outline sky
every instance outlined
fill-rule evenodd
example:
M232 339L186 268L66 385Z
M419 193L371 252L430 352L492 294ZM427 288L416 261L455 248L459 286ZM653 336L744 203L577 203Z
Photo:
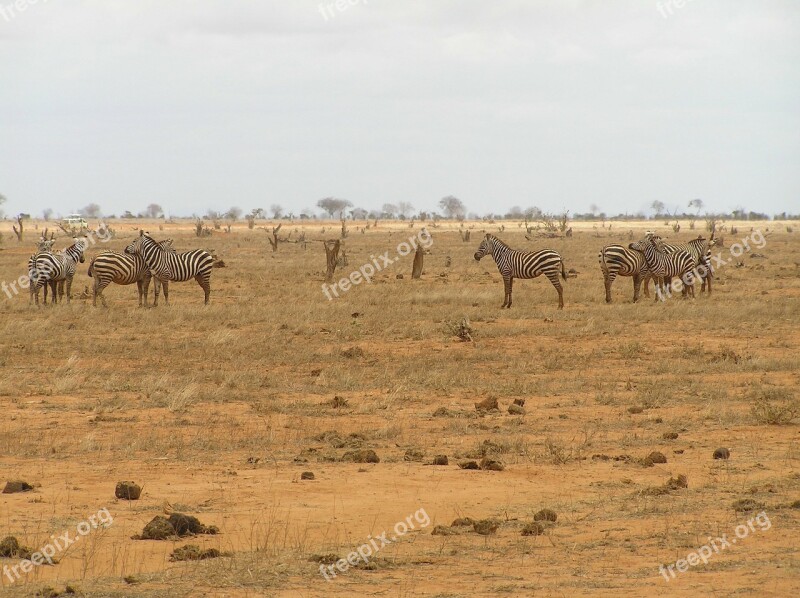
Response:
M45 207L64 215L96 202L106 215L141 211L156 202L171 216L282 205L287 212L316 211L317 200L332 195L369 210L406 200L418 210L434 210L442 196L455 195L475 214L504 213L514 206L587 213L592 205L609 214L647 212L655 200L682 212L691 199L701 199L708 211L800 212L800 3L795 0L338 0L37 0L0 0L0 187L6 216L22 211L38 216Z

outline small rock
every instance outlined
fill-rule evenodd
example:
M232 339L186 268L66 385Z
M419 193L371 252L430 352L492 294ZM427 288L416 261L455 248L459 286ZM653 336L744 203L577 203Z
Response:
M5 486L2 492L3 494L7 494L25 492L32 491L34 487L24 481L20 480L16 480L14 481L8 481Z
M475 404L476 410L480 412L491 411L499 411L498 399L494 397L490 397Z
M174 529L167 518L159 515L155 517L145 526L141 535L139 538L145 540L165 540L176 535Z
M512 415L523 415L526 413L525 408L515 403L508 406L508 413Z
M447 417L451 415L449 410L447 408L443 407L439 407L434 411L432 415L435 417Z
M480 463L480 468L484 470L495 471L503 471L506 467L499 461L486 458L483 458Z
M452 522L451 527L469 527L474 525L475 521L471 518L467 517L457 518Z
M648 455L647 459L649 459L652 463L661 464L667 463L667 457L662 453L657 451L653 451Z
M556 512L554 510L547 508L543 508L534 515L534 521L545 521L556 522L558 517Z
M356 358L360 358L364 356L364 352L362 348L357 346L355 346L344 350L340 353L343 357L351 359Z
M418 462L423 460L424 456L423 452L420 449L410 448L405 451L404 457L404 461L411 461Z
M344 462L363 463L379 463L380 459L373 449L362 449L360 450L344 452L340 460Z
M6 536L0 543L0 558L4 558L25 559L29 558L31 554L31 550L20 545L18 539L13 536Z
M521 407L524 407L526 400L523 398L518 398L514 400L513 404L517 405Z
M395 278L399 280L404 278L404 275L402 274L397 274Z
M432 463L437 466L445 466L449 464L448 456L444 455L438 455L436 456L435 456Z
M468 461L464 461L458 463L459 468L463 469L472 470L476 470L480 469L479 464L473 460Z
M115 492L115 496L120 499L127 500L138 500L141 495L141 487L132 481L121 481L116 484Z
M675 478L670 478L665 485L666 488L671 489L677 489L688 488L688 477L684 474L680 474Z
M494 535L499 527L499 522L496 520L490 519L487 519L474 522L473 528L475 532L481 535Z
M668 440L672 440L676 439L680 436L677 432L671 431L669 432L664 432L662 435L662 439Z
M525 525L522 529L521 534L523 536L537 536L541 535L545 532L546 528L544 524L539 521L535 521Z
M174 550L169 559L174 562L181 561L189 561L202 560L219 557L221 554L219 550L214 548L210 548L203 550L197 545L189 544Z
M749 512L753 511L762 510L765 508L765 504L759 501L757 501L751 498L746 498L735 501L732 506L734 510L738 512Z
M725 448L719 448L714 451L713 456L714 459L722 459L726 460L730 458L730 453L729 449Z
M309 471L306 471L301 473L300 478L302 480L313 480L315 479L315 475L314 473Z
M644 409L643 407L639 406L632 406L627 409L628 413L633 414L639 414L643 413Z

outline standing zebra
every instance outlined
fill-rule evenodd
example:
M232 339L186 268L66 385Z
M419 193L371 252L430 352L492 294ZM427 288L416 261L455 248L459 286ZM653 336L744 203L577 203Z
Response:
M559 310L564 308L562 286L559 280L559 268L562 278L566 281L566 274L562 257L554 250L546 249L535 252L529 252L513 250L498 238L490 234L486 234L474 256L476 262L489 253L493 257L504 281L505 295L504 302L501 308L510 308L512 304L512 287L514 278L527 279L535 278L543 274L548 278L558 292Z
M110 251L105 251L92 259L88 271L89 277L94 277L93 301L95 307L99 295L104 307L107 305L102 291L112 282L121 285L138 284L139 306L147 306L147 296L150 283L152 277L149 269L143 258L138 254L132 255ZM167 239L158 243L165 250L175 253L172 247L172 239ZM158 294L158 288L159 282L156 278L156 297Z
M28 263L29 289L30 294L29 303L33 304L35 291L38 291L33 284L38 276L36 269L36 259L42 254L51 253L55 238L46 239L46 232L37 242L37 251L29 258ZM47 304L47 298L48 286L44 285L44 303ZM38 303L38 295L36 298Z
M692 255L686 251L680 250L668 255L664 250L663 243L658 236L649 235L643 240L628 245L629 249L642 252L649 270L656 281L656 301L660 299L663 301L668 294L667 287L671 282L671 277L678 276L684 284L682 294L685 298L690 291L694 298L694 283L696 263Z
M210 290L210 280L213 258L207 251L199 249L181 253L169 252L162 247L147 233L140 231L140 236L126 247L125 253L131 255L137 254L141 256L158 282L164 285L164 303L168 305L168 287L165 283L169 281L183 282L194 278L203 289L205 294L205 304L209 304ZM157 306L158 294L157 284L153 306Z
M51 304L57 303L57 286L59 282L66 281L66 290L67 302L70 302L71 286L78 262L85 263L84 253L88 243L82 238L63 251L58 253L40 252L35 257L33 267L31 271L31 283L36 305L38 305L38 291L40 287L49 284L52 293ZM64 287L60 286L59 290L62 300L64 295Z
M649 282L652 277L643 254L620 245L613 244L604 246L598 256L600 265L604 278L607 304L612 302L611 287L617 275L633 277L634 294L633 299L634 303L638 301L641 282L644 281L644 295L649 298Z
M691 254L695 261L697 269L697 276L702 282L701 292L705 291L707 283L709 296L711 293L711 280L713 276L711 261L711 249L717 242L712 231L711 239L706 239L701 236L686 243L663 243L664 250L668 255L680 251L685 251Z

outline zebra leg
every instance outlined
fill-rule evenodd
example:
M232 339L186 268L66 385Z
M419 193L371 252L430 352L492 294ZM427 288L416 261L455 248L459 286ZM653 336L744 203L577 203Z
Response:
M511 299L512 295L513 277L509 276L504 276L504 302L501 308L510 308L512 303Z
M67 303L69 304L71 301L71 295L72 277L69 277L66 281L66 293ZM62 298L63 296L63 291L62 293ZM63 282L62 285L64 284Z
M634 287L633 303L636 303L638 301L639 297L640 288L642 280L641 276L638 274L634 274L633 279L633 289Z
M649 274L644 277L644 294L646 298L650 298L649 285L650 282L652 278Z
M606 296L605 300L607 304L612 302L611 288L616 276L616 273L609 272L607 273L604 272L604 280ZM636 300L634 297L634 302Z
M195 279L204 291L205 297L204 302L205 306L209 304L210 292L210 280L206 276L202 275L198 275Z
M57 297L58 283L54 280L49 282L50 286L51 294L51 305L53 305L57 303ZM46 304L46 300L45 298L45 302Z
M169 305L168 301L169 287L169 281L165 280L161 282L164 295L164 303L167 307Z
M558 277L558 271L554 272L547 272L546 275L557 291L558 293L558 310L563 309L564 304L563 301L563 289Z

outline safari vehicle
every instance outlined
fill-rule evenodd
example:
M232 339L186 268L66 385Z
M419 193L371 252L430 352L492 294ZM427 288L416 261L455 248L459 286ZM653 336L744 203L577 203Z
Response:
M88 230L88 224L84 217L79 214L71 214L63 219L61 224L63 229L72 233L80 233Z

